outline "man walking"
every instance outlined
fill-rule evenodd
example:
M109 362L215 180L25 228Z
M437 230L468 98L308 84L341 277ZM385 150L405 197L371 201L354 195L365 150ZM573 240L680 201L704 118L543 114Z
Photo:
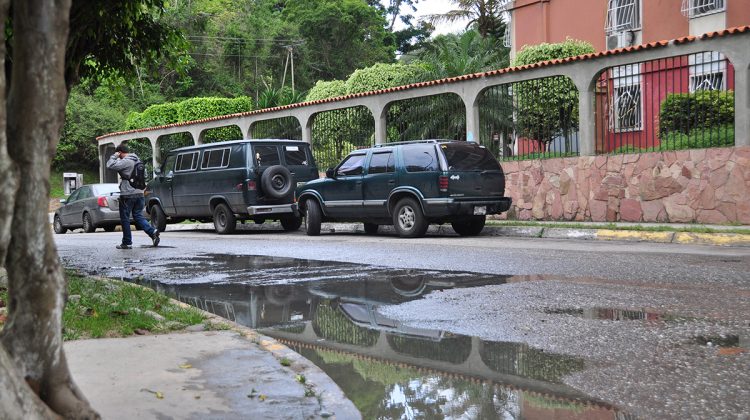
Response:
M129 180L139 160L135 154L129 153L128 148L124 145L117 145L115 152L109 159L106 165L108 169L116 171L120 175L121 181L119 185L120 192L119 203L119 211L122 228L123 236L121 244L116 246L117 249L132 249L132 238L130 224L130 218L132 213L136 226L147 234L152 240L153 246L158 246L160 240L159 233L144 217L142 213L144 208L145 202L143 190L135 188L131 185Z

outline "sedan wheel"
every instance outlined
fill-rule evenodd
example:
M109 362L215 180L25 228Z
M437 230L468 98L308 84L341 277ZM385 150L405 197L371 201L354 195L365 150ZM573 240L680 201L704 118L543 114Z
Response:
M54 232L57 234L63 234L67 232L67 228L66 228L62 225L61 220L59 216L55 216L54 218L53 225Z
M90 213L84 213L83 218L82 225L84 232L89 233L93 233L96 229L96 228L93 223L89 214Z

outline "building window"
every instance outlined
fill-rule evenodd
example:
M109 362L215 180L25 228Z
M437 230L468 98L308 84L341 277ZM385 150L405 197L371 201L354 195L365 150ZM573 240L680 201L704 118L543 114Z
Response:
M624 131L638 131L642 129L642 103L641 86L642 78L639 64L614 67L611 71L611 76L613 84L613 94L610 121L613 130L617 132Z
M683 0L682 5L682 13L687 17L692 18L714 13L725 11L725 0Z
M690 88L691 93L699 90L726 90L726 60L723 54L716 52L705 52L703 53L693 54L689 56Z
M503 18L505 22L505 29L503 37L503 46L510 48L512 47L512 33L511 18L511 14L507 11L503 13Z
M639 30L641 28L640 17L640 0L608 0L608 10L605 31L608 35L625 31Z

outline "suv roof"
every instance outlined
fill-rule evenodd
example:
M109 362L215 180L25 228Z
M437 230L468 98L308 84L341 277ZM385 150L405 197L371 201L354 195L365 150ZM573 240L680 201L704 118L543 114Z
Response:
M308 143L304 141L300 140L278 139L243 139L241 140L234 140L218 142L206 143L198 145L187 146L171 150L170 152L178 152L192 150L196 150L209 147L216 147L220 146L237 144L250 143L277 143L300 144L308 145Z
M374 145L373 148L387 147L399 145L420 144L429 143L427 144L438 143L454 142L456 140L438 139L425 139L423 140L413 140L409 141L391 142L380 144Z

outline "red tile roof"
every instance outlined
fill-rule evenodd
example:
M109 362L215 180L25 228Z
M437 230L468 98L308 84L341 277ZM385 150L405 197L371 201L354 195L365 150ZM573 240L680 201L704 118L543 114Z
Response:
M160 129L190 125L194 124L254 115L332 102L405 90L452 83L462 81L494 76L553 65L586 60L602 57L668 46L671 42L677 45L693 42L698 39L705 39L735 34L750 32L750 25L724 29L720 31L711 32L698 36L687 36L675 39L671 41L665 40L643 44L560 59L549 60L531 64L459 76L436 80L415 83L407 85L360 93L351 94L343 96L293 104L245 112L165 125L110 133L97 137L98 140L117 135L151 131Z

